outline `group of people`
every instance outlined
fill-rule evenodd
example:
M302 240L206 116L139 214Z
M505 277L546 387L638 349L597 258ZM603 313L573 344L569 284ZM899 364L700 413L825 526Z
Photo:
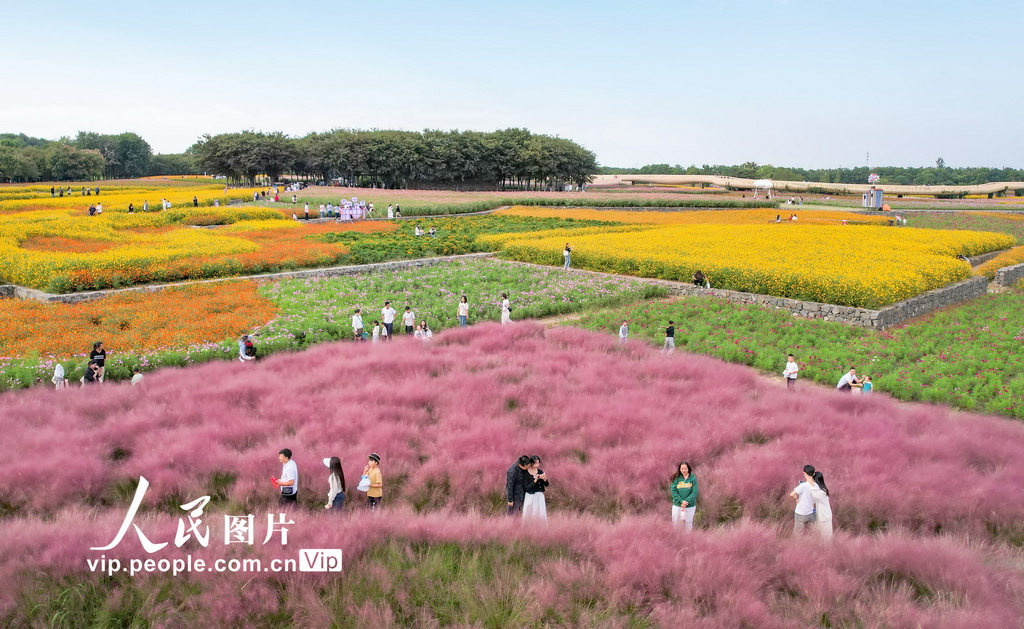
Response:
M89 359L82 375L79 380L81 386L103 384L105 377L105 363L107 354L103 341L96 341L89 354ZM70 382L63 364L57 363L54 368L54 372L50 380L57 390L70 387ZM142 381L143 375L139 367L134 367L131 385L137 385Z
M67 185L66 192L63 186L56 188L52 185L50 190L51 194L51 197L57 197L72 196L72 187ZM94 188L85 186L83 186L81 190L81 196L90 196L93 194L100 196L100 187L98 186Z
M859 390L863 394L870 394L873 390L873 384L869 375L858 377L855 367L851 367L848 372L841 377L836 387L838 391L846 393L852 393Z
M279 502L282 506L297 505L299 494L299 471L290 448L282 448L278 454L278 459L282 466L280 477L270 476L270 480L279 495ZM380 504L383 496L383 480L380 468L381 457L376 453L370 453L356 489L366 494L365 507L375 511ZM322 458L323 465L328 468L328 488L325 509L330 509L339 514L347 501L348 490L341 461L338 456Z
M325 204L319 204L319 219L334 218L339 222L372 219L374 208L373 202L360 201L356 196L350 200L342 199L337 206L329 202ZM303 209L303 220L310 220L310 204L306 202ZM298 220L298 216L293 212L293 219ZM293 204L296 198L293 194Z
M796 505L794 515L794 535L804 534L814 529L825 539L830 539L833 533L832 520L833 515L830 503L830 493L825 483L823 473L812 465L804 465L803 470L803 480L790 492L790 497L796 499Z
M506 474L506 489L507 513L511 516L519 516L526 520L547 521L545 494L545 490L550 484L544 472L540 467L541 461L539 456L522 455L508 470Z
M414 236L423 236L428 235L435 238L438 236L436 230L432 225L428 231L423 230L421 226L417 224L414 229Z

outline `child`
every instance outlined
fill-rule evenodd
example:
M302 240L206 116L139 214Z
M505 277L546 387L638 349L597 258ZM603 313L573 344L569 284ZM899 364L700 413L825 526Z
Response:
M376 344L380 342L380 336L382 327L377 319L373 321L372 338L372 343Z
M130 383L134 386L142 382L144 376L143 375L139 367L135 367L133 370L133 376Z
M865 376L862 384L861 391L862 394L870 394L873 389L873 385L870 376Z
M406 334L413 334L415 325L415 314L411 310L411 306L406 306L402 319L405 329Z
M376 453L371 453L368 457L368 464L364 469L363 474L369 476L370 486L367 492L367 505L370 510L374 511L380 503L382 496L382 475L379 468L380 456Z
M55 367L51 382L55 385L56 390L57 389L67 388L68 384L64 367L59 362Z
M627 342L629 332L628 323L627 321L623 321L619 329L619 344Z

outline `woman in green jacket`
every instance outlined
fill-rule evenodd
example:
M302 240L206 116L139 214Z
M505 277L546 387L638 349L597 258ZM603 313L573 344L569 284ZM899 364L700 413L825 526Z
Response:
M682 526L685 532L692 531L698 493L698 481L690 463L685 461L678 464L670 482L670 488L672 500L672 517L673 525L678 528Z

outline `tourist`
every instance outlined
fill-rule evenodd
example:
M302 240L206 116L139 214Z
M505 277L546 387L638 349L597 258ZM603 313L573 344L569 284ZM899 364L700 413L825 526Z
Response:
M837 385L837 390L846 393L852 393L852 389L862 387L862 384L856 375L856 371L855 367L851 367L849 371L841 378Z
M198 201L197 196L194 195L193 200L193 205L194 207L198 207L199 206L199 202Z
M254 192L253 195L253 201L254 203L258 202L258 201L260 197L259 192Z
M698 493L698 481L696 475L692 473L692 465L685 461L678 464L675 471L670 480L670 485L672 501L672 523L677 530L681 527L688 533L692 531Z
M329 488L327 500L326 509L334 509L335 513L339 513L344 504L346 497L346 486L344 474L339 457L335 456L323 459L324 465L329 468Z
M522 455L518 459L507 471L506 476L506 498L508 510L508 515L517 515L522 513L525 496L525 490L529 474L529 468L532 462L530 456Z
M325 218L326 214L326 207L324 204L320 204L319 213L319 218L321 219Z
M402 317L402 321L405 328L405 334L414 334L415 318L416 320L415 314L411 310L411 306L406 306L405 311Z
M90 361L94 361L98 367L98 378L100 382L102 382L105 374L105 364L106 352L102 341L95 342L92 350L89 356Z
M362 340L363 330L363 323L360 308L356 308L353 316L352 317L352 326L354 333L354 337L356 341Z
M88 215L91 216L95 216L96 214L96 207L94 204L90 204L89 208L88 209Z
M283 448L279 453L279 461L282 465L281 477L276 479L271 478L280 491L279 503L282 505L289 505L297 503L298 487L298 476L297 465L292 459L292 451L288 448Z
M239 360L243 362L252 361L256 359L257 352L254 343L249 335L242 335L239 341Z
M428 328L426 320L420 322L420 324L415 332L414 336L425 342L430 340L432 337L432 331Z
M372 344L378 344L380 341L380 336L382 328L378 320L374 320L373 323L372 334L371 338Z
M219 199L215 199L213 205L214 207L218 207L220 206L220 202Z
M428 232L428 236L435 238L437 237L436 233L436 229L432 226L431 226Z
M95 193L98 197L100 194L100 188L98 185L95 189Z
M296 204L297 202L297 196L293 194L291 200L292 204Z
M670 320L668 325L665 329L665 338L662 350L668 355L670 355L674 352L675 346L674 336L675 332L674 321Z
M369 477L369 487L367 493L367 507L372 511L376 510L380 503L382 498L382 488L383 484L381 471L379 470L380 457L377 453L371 453L368 457L368 462L362 473Z
M401 212L400 205L396 205L395 210L395 217L397 218L401 218L402 216Z
M539 456L535 455L530 457L531 462L527 470L528 476L525 477L524 496L522 511L523 520L534 520L547 521L545 494L545 488L550 485L545 473L540 467L541 461Z
M384 307L381 311L382 315L382 319L385 331L384 336L390 341L393 334L393 324L396 314L396 310L391 305L390 301L384 301Z
M800 535L815 525L815 503L811 493L815 487L814 482L815 468L811 465L804 465L803 470L804 478L791 493L790 497L797 499L794 515L794 535Z
M96 204L96 213L97 215L102 214L103 210L103 207L101 202L100 202Z
M305 203L304 204L304 220L308 221L309 219L309 203L307 202Z
M787 357L787 363L783 373L787 385L787 389L791 391L795 391L795 383L798 377L799 367L795 360L794 354L789 354Z
M128 209L128 213L134 213L134 207L133 203L129 203Z
M697 270L692 276L692 280L695 287L703 287L706 281L706 277L701 270Z
M417 224L414 228L414 236L419 236L423 235L423 233L419 225Z
M54 373L50 381L55 385L55 389L67 388L68 383L65 370L62 364L57 363L54 369Z
M864 394L868 394L872 393L873 389L873 385L871 380L871 376L865 376L862 382L861 393Z
M392 219L395 217L393 204L392 206L390 203L387 209L387 217L388 219Z
M100 383L99 370L99 366L94 360L90 360L87 365L83 376L81 382L83 386L88 385Z
M145 202L144 200L143 211L143 212L147 212L149 211L149 207L148 200L146 200Z
M133 367L133 375L131 379L131 383L133 386L137 385L141 383L144 377L139 367Z
M55 187L53 186L52 185L50 190L51 194L51 198L55 197Z
M468 321L469 306L467 296L462 294L459 304L458 303L457 315L460 327L467 327Z
M831 539L833 533L832 522L832 512L830 504L830 495L821 471L816 470L813 475L814 484L811 493L813 499L818 532L826 540Z
M563 253L564 262L563 266L563 270L569 270L571 262L571 249L569 243L566 243Z
M511 323L510 315L511 311L510 302L507 293L502 293L501 311L500 320L501 324L503 325Z
M627 341L629 332L628 323L627 321L623 321L619 329L618 337L620 345L623 344Z

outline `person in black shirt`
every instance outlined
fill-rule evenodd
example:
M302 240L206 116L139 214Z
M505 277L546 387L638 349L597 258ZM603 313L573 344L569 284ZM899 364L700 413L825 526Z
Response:
M667 354L672 354L675 348L674 337L675 334L674 321L670 320L665 332L665 339L663 349Z
M697 287L704 287L706 278L701 270L697 270L692 276L693 284Z
M529 470L531 464L531 460L529 456L523 455L508 469L506 476L506 497L508 509L508 515L516 515L522 512L525 495L525 491L527 482L532 479Z
M99 367L95 360L90 360L86 368L82 380L83 386L94 384L100 382Z
M99 382L102 382L105 374L105 359L106 353L102 341L96 341L94 345L93 349L90 353L90 362L95 362L98 367L97 374L97 378Z
M523 520L529 519L547 521L545 496L544 492L549 483L544 472L540 467L541 460L539 456L530 456L531 464L528 470L529 474L525 488L525 498L523 508Z

